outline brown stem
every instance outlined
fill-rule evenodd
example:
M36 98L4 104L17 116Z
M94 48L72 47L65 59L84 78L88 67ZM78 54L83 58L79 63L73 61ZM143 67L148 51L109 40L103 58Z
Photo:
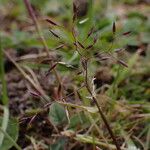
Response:
M29 1L30 0L24 0L24 2L28 11L28 12L32 19L35 25L35 26L40 38L46 52L48 57L51 58L51 56L50 56L48 47L44 37L42 33L39 25L33 10L31 5ZM55 76L57 80L59 85L57 85L62 87L61 93L64 98L65 96L64 89L62 85L60 77L57 72L55 68L53 68L53 71ZM52 66L55 64L51 61L50 60L50 65ZM68 110L66 107L66 112L68 115ZM67 117L69 121L69 117L67 115Z
M101 106L100 108L96 98L94 97L90 89L90 87L88 81L88 70L86 66L85 73L85 85L88 91L91 96L93 101L94 101L95 104L98 109L100 115L109 133L113 141L116 146L116 148L117 150L121 150L120 146L119 146L116 138L107 120L103 112L102 111Z
M29 1L30 0L24 0L25 5L31 18L34 23L35 26L40 38L46 52L48 57L50 58L51 57L49 51L47 44L44 37L42 33L36 17L33 10L31 5ZM56 78L59 84L60 85L61 85L61 81L59 76L55 68L54 67L53 71ZM54 65L52 61L50 61L50 65L53 66Z

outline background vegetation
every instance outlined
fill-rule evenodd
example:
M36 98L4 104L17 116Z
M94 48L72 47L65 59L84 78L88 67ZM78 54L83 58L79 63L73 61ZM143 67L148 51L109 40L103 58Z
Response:
M86 15L82 17L76 18L76 7L73 13L73 5L71 0L30 0L32 11L31 11L25 0L0 0L0 98L1 102L0 109L0 121L1 125L0 132L0 150L16 149L35 150L77 150L81 149L90 150L97 150L101 149L106 150L111 150L116 149L115 139L121 150L150 150L150 59L149 38L150 34L149 1L131 0L119 0L95 1L89 0L88 11ZM113 140L108 127L113 132L114 138ZM102 115L98 109L97 104L101 107ZM96 98L97 105L93 98ZM101 118L103 114L105 118Z

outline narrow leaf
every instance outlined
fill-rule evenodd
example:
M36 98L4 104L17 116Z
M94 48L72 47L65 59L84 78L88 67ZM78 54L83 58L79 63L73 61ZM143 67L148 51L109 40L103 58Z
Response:
M1 90L2 94L1 102L5 105L9 104L8 103L7 86L7 84L5 79L5 75L4 62L4 57L3 53L2 48L1 35L0 37L0 78L2 86Z

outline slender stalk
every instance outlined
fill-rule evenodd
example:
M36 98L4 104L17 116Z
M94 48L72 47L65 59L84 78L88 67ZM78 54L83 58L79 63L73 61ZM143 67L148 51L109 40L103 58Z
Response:
M29 1L30 0L24 0L25 5L32 20L36 28L37 33L38 33L42 43L44 47L45 52L46 52L48 57L51 58L49 51L49 49L46 42L44 37L41 31L41 29L36 17L33 10L31 5ZM61 81L59 76L55 68L53 70L57 80L58 80L58 82L61 86ZM54 62L50 61L50 65L53 66L53 63Z
M87 90L91 96L93 101L98 109L100 115L109 133L113 141L116 146L117 150L121 150L120 146L118 144L116 137L115 137L113 132L104 114L102 111L102 110L97 101L97 100L93 95L90 89L90 87L88 81L88 70L87 65L86 63L85 74L85 83Z

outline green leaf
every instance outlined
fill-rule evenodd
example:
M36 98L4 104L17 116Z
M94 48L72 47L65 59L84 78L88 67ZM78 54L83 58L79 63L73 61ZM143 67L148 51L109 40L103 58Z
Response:
M18 120L14 118L11 118L8 123L8 125L6 131L7 133L13 140L14 141L16 142L18 138L19 126ZM0 148L0 150L7 150L11 148L14 144L6 137L5 136L2 144ZM1 116L0 118L0 125L2 125L2 120L3 120Z
M58 139L55 143L50 146L50 150L64 150L65 142L66 144L66 139L62 138Z
M80 113L73 115L70 120L69 129L73 129L78 127L85 128L89 125L89 121L87 117L85 116L84 112L80 112Z
M5 105L9 104L8 103L7 91L7 87L5 77L4 62L4 57L3 53L2 48L1 35L0 37L0 80L2 84L2 98L1 102Z
M64 107L56 102L54 103L50 106L50 110L49 114L50 120L53 124L57 126L58 125L59 125L63 124L67 122L67 118L66 113Z

